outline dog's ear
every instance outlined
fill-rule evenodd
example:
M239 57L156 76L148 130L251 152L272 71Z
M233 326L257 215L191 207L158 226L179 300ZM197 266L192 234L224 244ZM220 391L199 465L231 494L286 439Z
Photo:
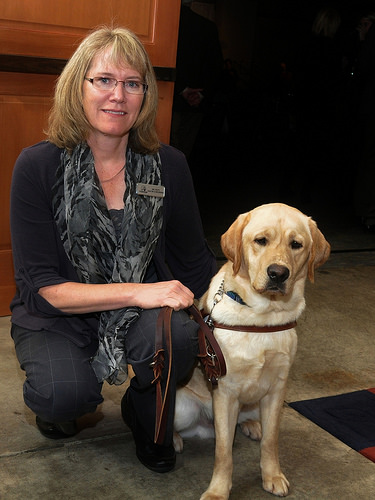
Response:
M318 228L316 222L309 218L309 226L312 238L312 246L309 258L308 267L308 277L312 283L314 280L314 270L323 264L328 260L330 253L330 245L325 238L321 232Z
M229 228L221 237L221 247L224 254L227 259L233 262L233 268L234 274L237 274L240 268L242 260L242 236L243 230L249 221L251 216L251 212L247 212L238 216L234 222Z

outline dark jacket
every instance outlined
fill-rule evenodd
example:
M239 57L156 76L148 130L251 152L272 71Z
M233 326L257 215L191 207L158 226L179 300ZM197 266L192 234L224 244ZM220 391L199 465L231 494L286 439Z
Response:
M13 174L11 193L11 227L14 267L17 292L11 304L12 322L20 326L34 330L46 329L60 333L70 338L80 345L85 345L97 331L98 321L98 314L74 315L66 314L55 308L38 294L39 288L71 281L78 282L78 276L64 250L54 219L52 208L52 187L55 182L56 171L60 163L61 150L49 142L41 142L22 151L16 162ZM172 147L163 145L160 151L162 170L162 182L165 187L165 196L163 206L163 226L154 255L153 261L160 281L178 279L198 297L204 293L216 269L215 257L206 244L190 172L184 155Z

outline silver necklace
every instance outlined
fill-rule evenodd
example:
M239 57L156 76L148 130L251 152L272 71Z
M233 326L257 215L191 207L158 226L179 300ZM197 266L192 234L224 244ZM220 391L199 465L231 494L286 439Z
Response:
M112 180L117 176L125 169L125 164L116 174L109 178L104 180L100 180L101 184L102 183L108 182Z

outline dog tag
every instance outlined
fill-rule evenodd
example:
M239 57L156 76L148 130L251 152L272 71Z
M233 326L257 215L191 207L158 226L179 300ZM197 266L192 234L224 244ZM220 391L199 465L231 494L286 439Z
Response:
M136 194L140 195L157 197L162 198L165 196L165 187L161 185L143 184L145 183L137 183L136 186Z

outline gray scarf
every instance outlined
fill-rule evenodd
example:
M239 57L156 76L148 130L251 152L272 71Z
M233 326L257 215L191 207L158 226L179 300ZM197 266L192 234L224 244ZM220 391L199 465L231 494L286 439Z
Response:
M115 231L95 169L93 155L88 145L84 143L77 146L71 154L64 150L61 156L61 163L57 173L57 181L53 189L53 208L56 222L64 248L82 283L117 283L142 282L153 255L162 225L162 198L150 196L141 196L136 194L136 184L161 185L160 155L145 155L134 153L129 147L126 155L124 211L120 240L117 240ZM141 309L134 307L126 307L122 309L106 311L100 314L98 334L99 340L99 349L92 361L92 366L100 382L106 380L112 384L121 384L127 379L127 362L124 352L124 337L129 326L138 319Z

